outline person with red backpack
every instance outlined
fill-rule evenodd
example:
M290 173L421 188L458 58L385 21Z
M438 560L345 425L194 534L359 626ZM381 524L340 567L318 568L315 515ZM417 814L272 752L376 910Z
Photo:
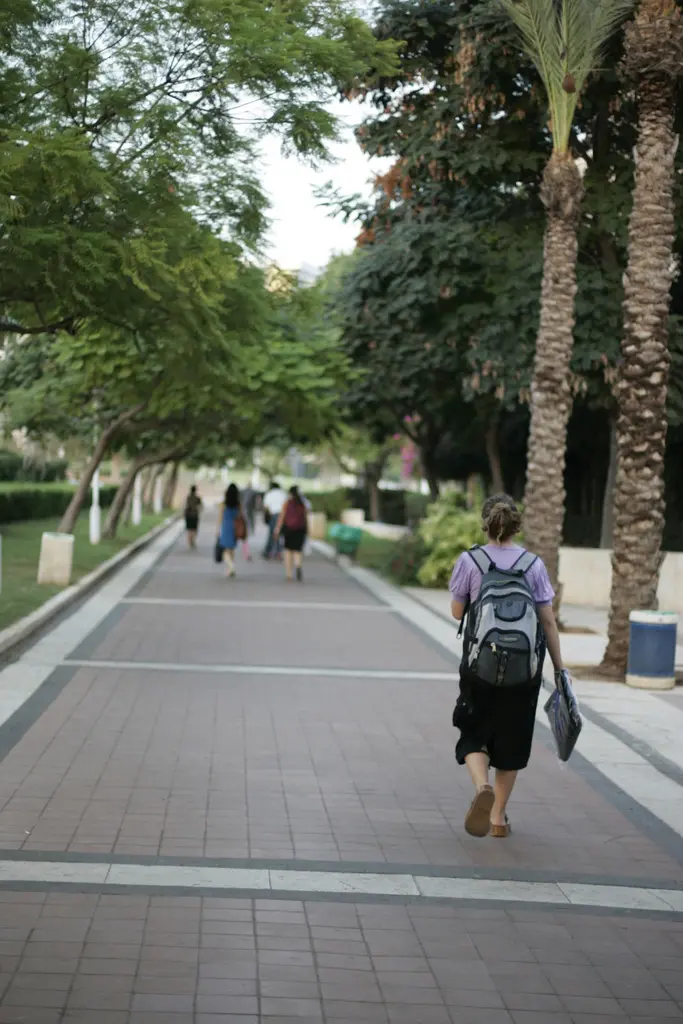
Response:
M302 553L307 534L307 510L304 500L296 486L292 486L289 491L289 496L281 511L275 532L275 537L283 536L285 552L285 566L287 581L293 581L295 569L297 581L303 580L302 563Z

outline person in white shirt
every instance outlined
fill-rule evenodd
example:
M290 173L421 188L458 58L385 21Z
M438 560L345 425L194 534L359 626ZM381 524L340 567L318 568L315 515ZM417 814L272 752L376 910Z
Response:
M287 498L286 493L277 482L273 481L270 488L263 498L263 505L266 515L266 522L268 526L268 538L263 553L263 558L268 559L279 553L279 542L274 539L278 520Z

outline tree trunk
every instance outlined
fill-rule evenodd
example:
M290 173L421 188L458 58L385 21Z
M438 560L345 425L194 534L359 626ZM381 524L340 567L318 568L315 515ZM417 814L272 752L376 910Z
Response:
M527 472L524 502L525 510L524 534L526 545L543 559L559 598L558 573L564 514L565 494L564 476L567 428L571 409L570 364L573 346L574 309L576 288L577 231L583 187L579 170L570 154L553 153L545 169L541 194L547 213L544 243L544 263L539 330L537 336L531 390L531 418L527 457Z
M165 485L163 497L163 504L165 509L172 509L178 480L179 470L179 462L173 462Z
M369 498L369 511L371 521L376 522L380 521L381 517L379 483L382 476L388 455L388 451L382 448L376 458L367 462L364 468L364 479L368 490Z
M157 480L164 470L164 463L151 467L147 488L146 499L143 503L143 506L153 510L154 497Z
M152 495L155 472L155 467L152 464L142 471L141 498L143 509L150 507L152 502Z
M97 443L92 457L85 469L74 494L59 524L58 533L72 533L76 522L87 496L94 474L105 455L109 445L121 427L144 408L141 404L126 411L104 429Z
M485 433L485 444L491 478L492 494L498 494L504 493L505 489L503 476L499 442L498 435L498 419L497 417L492 420Z
M127 524L131 523L132 519L132 510L134 491L134 487L131 487L127 494L119 521Z
M440 488L438 479L434 471L430 466L423 463L423 471L429 487L430 495L432 501L437 501L440 495Z
M600 545L601 549L611 549L613 542L613 524L614 520L613 511L614 493L616 477L617 450L616 437L616 418L610 417L610 440L608 469L605 484L603 500Z
M127 502L128 497L132 492L134 482L140 467L136 464L138 460L135 460L129 469L128 474L118 488L108 512L102 533L103 538L112 539L115 537L118 525Z
M116 534L116 530L122 514L131 495L136 475L147 467L151 467L156 463L163 465L171 459L178 459L186 455L186 451L175 448L162 453L156 452L152 454L140 454L133 461L129 469L128 475L118 489L106 520L102 536L112 539Z
M632 211L629 224L628 262L624 280L624 330L616 395L618 405L617 434L617 466L614 502L614 536L608 645L602 666L608 671L622 673L627 669L629 611L656 607L665 506L663 473L667 426L666 398L669 366L668 319L671 281L673 276L674 210L673 196L677 139L674 133L675 85L683 36L680 11L663 0L644 0L626 34L624 68L636 80L639 112Z
M79 515L87 497L94 475L104 456L112 435L105 432L99 439L92 457L86 466L76 489L58 526L58 533L72 534Z

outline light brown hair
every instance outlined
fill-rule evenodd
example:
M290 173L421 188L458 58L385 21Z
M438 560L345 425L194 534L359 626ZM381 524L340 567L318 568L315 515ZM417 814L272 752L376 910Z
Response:
M498 543L502 543L510 539L521 530L522 522L521 514L513 498L506 494L496 494L487 499L482 508L482 526L488 537Z

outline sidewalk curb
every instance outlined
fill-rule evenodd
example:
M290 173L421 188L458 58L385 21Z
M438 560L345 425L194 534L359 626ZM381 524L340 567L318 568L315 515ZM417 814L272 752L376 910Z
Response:
M79 580L51 598L28 615L20 619L0 632L0 655L4 655L36 633L67 608L93 589L121 565L150 543L178 520L177 512L133 542Z

